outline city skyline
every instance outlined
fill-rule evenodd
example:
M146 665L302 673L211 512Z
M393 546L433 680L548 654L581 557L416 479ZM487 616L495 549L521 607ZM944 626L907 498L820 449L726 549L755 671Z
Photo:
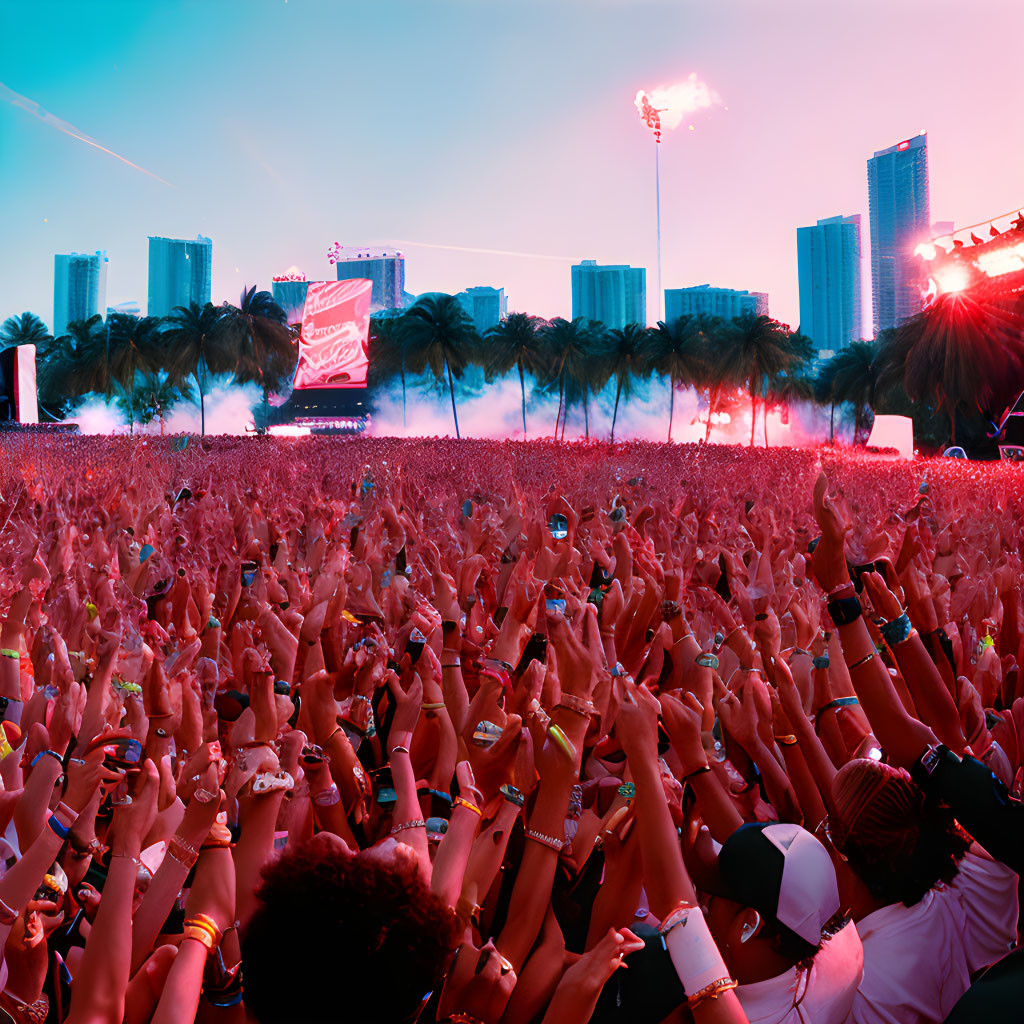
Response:
M636 91L700 75L719 95L721 103L664 134L661 150L664 289L704 283L771 293L773 314L795 327L799 318L795 229L840 209L868 217L864 164L872 153L928 128L933 216L969 224L1022 202L1019 145L999 129L1011 117L1016 85L1007 62L985 61L968 75L935 73L934 58L953 38L966 54L1024 27L1024 15L1009 3L931 3L926 19L915 2L812 3L723 0L712 7L666 0L520 0L479 6L460 0L423 5L395 0L343 5L306 0L256 0L240 24L231 4L8 3L0 13L3 64L0 117L0 188L19 200L3 209L3 238L17 240L0 253L0 314L51 311L54 253L105 250L109 257L108 302L146 301L146 235L214 238L213 301L237 301L245 284L269 288L272 275L297 264L311 280L334 277L325 255L332 241L398 246L407 256L409 292L459 291L487 280L505 288L510 308L552 317L570 312L570 265L583 258L655 269L653 146L632 105ZM12 90L103 145L85 144L8 99ZM263 75L250 55L270 47L288 74ZM585 15L588 46L573 46Z

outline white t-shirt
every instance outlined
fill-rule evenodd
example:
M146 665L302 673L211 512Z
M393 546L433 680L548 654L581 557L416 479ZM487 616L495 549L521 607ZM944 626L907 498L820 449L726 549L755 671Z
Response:
M1015 945L1018 916L1018 875L1007 866L993 859L983 847L975 842L960 862L959 871L950 888L959 900L967 919L967 963L972 973L1001 959Z
M855 924L851 922L830 939L826 940L814 958L810 970L801 972L794 968L772 979L739 986L736 992L750 1024L842 1024L848 1019L861 977L863 962L863 952Z
M863 944L864 964L863 979L856 994L851 1021L855 1024L923 1024L927 1022L942 1022L970 983L966 937L968 929L967 919L959 900L949 889L932 889L919 903L911 907L898 903L873 912L856 924Z

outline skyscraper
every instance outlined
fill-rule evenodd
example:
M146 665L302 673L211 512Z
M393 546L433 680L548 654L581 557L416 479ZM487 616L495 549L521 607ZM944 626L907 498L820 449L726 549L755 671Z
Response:
M387 309L402 308L405 276L404 254L395 249L358 247L339 247L337 261L337 280L368 279L373 282L371 297L371 312Z
M873 324L875 333L895 326L921 309L921 302L913 251L917 244L929 238L930 219L927 156L927 135L923 133L876 153L867 163L870 213L873 304Z
M200 235L195 241L149 236L148 296L147 311L149 316L165 316L176 306L187 306L191 301L203 306L211 300L212 256L212 241Z
M51 330L55 337L62 335L71 321L84 320L98 313L102 314L106 307L106 283L108 258L104 252L98 251L94 254L55 254L54 295L54 319Z
M665 309L666 323L685 315L690 316L701 314L720 317L728 321L748 311L757 315L768 315L768 294L727 288L711 287L708 283L697 286L665 290Z
M309 283L304 280L288 279L284 280L275 278L272 282L272 293L274 300L285 312L289 324L301 323L303 316L306 295Z
M860 214L847 217L837 216L817 221L817 225L797 228L798 265L801 331L815 343L818 349L837 352L862 336L860 242Z
M507 300L503 288L481 286L467 289L455 296L473 321L477 331L481 334L489 328L494 326L507 317Z
M646 324L646 270L625 265L597 265L595 260L585 260L571 267L572 297L572 318L582 317L600 321L610 328L621 329L631 323Z

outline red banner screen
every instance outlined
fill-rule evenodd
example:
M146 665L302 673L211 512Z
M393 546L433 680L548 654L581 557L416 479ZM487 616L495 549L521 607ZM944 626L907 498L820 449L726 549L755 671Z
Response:
M303 313L299 357L294 384L296 390L308 388L349 388L366 386L368 362L368 337L372 282L363 278L333 282L313 282L308 285Z

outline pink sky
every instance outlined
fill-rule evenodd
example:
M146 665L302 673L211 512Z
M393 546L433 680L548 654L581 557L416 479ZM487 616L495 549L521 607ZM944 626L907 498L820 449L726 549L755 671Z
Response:
M314 0L253 0L243 21L233 3L168 3L145 8L115 3L5 5L0 20L3 84L175 187L171 188L7 103L0 105L0 188L19 202L6 205L0 265L0 316L31 308L51 319L53 253L106 249L110 258L107 302L146 298L146 235L214 238L214 300L236 299L244 282L269 286L270 276L296 263L312 278L333 276L325 255L329 245L411 241L567 257L551 260L407 247L407 288L416 293L486 284L506 287L510 307L547 316L570 314L569 262L585 258L647 266L650 312L654 312L653 144L632 106L636 90L683 80L694 71L720 95L725 104L664 135L662 170L664 286L704 283L769 292L772 315L797 324L796 227L833 215L862 213L867 233L866 159L875 151L927 128L933 220L976 221L1024 204L1024 163L1018 127L1021 90L1015 50L1024 33L1024 6L1017 0L828 0L378 0L340 4Z

